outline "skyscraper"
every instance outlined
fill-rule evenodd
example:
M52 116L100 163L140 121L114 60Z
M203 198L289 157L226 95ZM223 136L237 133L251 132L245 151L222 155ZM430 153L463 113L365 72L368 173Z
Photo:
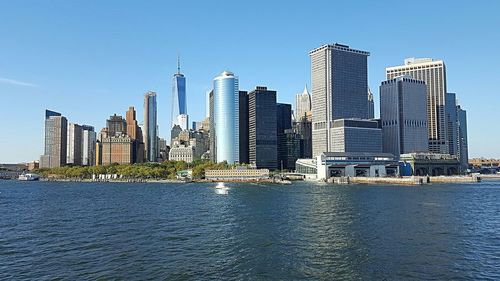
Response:
M368 52L352 49L347 46L339 44L325 45L313 50L309 53L311 60L311 67L313 126L312 131L313 153L313 157L317 156L324 152L332 151L332 130L333 120L341 118L360 118L364 119L368 118L367 97L368 93L367 76L367 58L370 54Z
M425 82L427 87L427 116L429 144L429 150L434 153L449 154L447 127L448 126L445 110L445 102L446 104L445 93L447 92L446 81L446 74L445 65L442 60L434 60L430 58L415 59L414 58L405 59L404 65L386 68L386 78L389 80L402 75L408 75L414 79L420 80Z
M157 138L158 140L157 125L157 102L156 97L157 97L155 92L150 91L145 93L144 102L144 128L143 135L145 147L146 154L145 159L150 162L155 162L159 154L158 151L158 145Z
M457 137L458 145L457 157L460 162L462 173L467 171L469 165L468 162L468 150L467 123L467 119L466 110L462 109L459 104L457 107L457 115L458 139Z
M130 138L132 142L132 163L139 163L144 162L144 154L145 146L143 142L142 130L141 130L136 119L136 113L135 109L132 105L126 113L127 134Z
M83 131L82 126L74 123L69 123L67 129L67 156L66 163L76 165L82 165L82 140Z
M180 125L182 129L188 129L187 105L186 94L186 79L184 75L180 71L180 60L178 57L178 69L177 73L173 75L172 97L171 128L175 125ZM184 117L178 117L182 115Z
M87 166L94 166L95 164L95 157L96 137L96 133L93 126L83 125L82 126L82 165Z
M397 159L402 154L418 152L428 152L427 105L427 89L423 81L413 79L408 76L402 76L382 82L380 89L380 113L382 129L383 152L388 153L392 153Z
M445 98L445 108L447 124L448 146L448 153L451 155L458 156L458 126L457 114L456 93L446 93Z
M374 117L374 97L370 89L368 87L368 119L373 119Z
M46 110L45 113L45 140L44 153L40 159L40 168L51 168L63 166L66 164L67 156L67 119L59 113L54 111Z
M214 102L214 117L215 137L214 144L216 148L216 161L221 162L226 161L231 164L239 162L239 92L238 79L232 72L225 71L214 79Z
M247 91L239 91L239 140L240 144L239 153L239 159L240 163L244 163L248 164L250 163L249 156L249 97Z
M262 87L258 86L255 90L251 91L248 95L248 105L249 131L248 135L249 155L249 161L258 168L277 169L277 120L276 91L267 90L267 87Z
M285 132L286 130L291 129L292 125L292 110L291 104L277 103L276 106L276 121L277 125L276 129L277 133L277 163L279 168L288 169L287 162L288 157L287 152L287 145L286 147L287 138Z
M295 120L298 121L305 116L306 116L307 113L311 111L311 97L307 89L306 85L303 92L296 95L295 116Z
M126 134L127 132L127 124L125 119L121 116L115 114L112 116L110 116L110 118L106 120L108 131L109 136L113 136L117 134Z

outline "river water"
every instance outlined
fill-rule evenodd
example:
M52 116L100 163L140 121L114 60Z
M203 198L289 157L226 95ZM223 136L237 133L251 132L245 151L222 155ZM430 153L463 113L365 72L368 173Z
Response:
M302 182L289 185L226 184L231 188L226 196L214 192L214 184L197 184L68 183L0 181L0 280L44 280L51 279L76 280L363 280L500 280L500 182L485 182L477 184L432 185L420 187L390 186L333 186Z

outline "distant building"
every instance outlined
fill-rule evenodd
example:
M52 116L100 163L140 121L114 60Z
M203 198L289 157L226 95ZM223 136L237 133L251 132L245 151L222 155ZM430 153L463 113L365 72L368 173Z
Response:
M460 163L462 173L466 172L469 166L468 162L468 148L467 125L467 119L466 110L462 109L460 105L457 105L457 118L458 122L457 125L458 129L457 146L458 148L457 153L457 157Z
M368 119L374 119L375 114L374 107L374 97L370 89L368 87Z
M136 112L134 107L130 107L126 113L127 135L131 138L132 142L132 148L133 154L132 159L133 163L141 163L145 161L145 145L143 141L143 136L142 129L140 128L136 119Z
M457 113L456 94L454 93L446 93L445 98L446 99L445 104L445 108L447 124L448 148L448 154L458 156L458 129L457 125L458 125Z
M95 164L95 149L97 138L95 130L94 132L94 127L86 125L82 125L82 165L87 166L94 166Z
M237 181L254 180L262 180L269 179L269 169L233 169L229 170L205 170L205 179L214 181L231 180Z
M186 89L186 79L184 75L180 71L180 61L178 58L178 69L177 73L173 75L172 98L172 102L171 119L172 121L171 128L175 125L179 125L183 130L188 129L188 121Z
M201 121L193 121L192 124L192 129L196 131L197 130L199 130L203 128L203 122Z
M45 113L45 139L44 154L40 158L40 168L51 168L64 166L66 164L67 156L67 119L57 112L46 110Z
M157 137L158 137L157 126L157 104L156 93L150 91L145 94L144 101L144 128L143 132L144 138L145 150L146 152L145 159L150 162L155 162L159 155Z
M276 106L276 117L277 125L276 129L277 135L277 167L285 169L290 169L286 164L288 158L286 144L287 139L284 131L292 128L292 110L291 104L277 103Z
M102 137L102 141L97 143L98 148L96 149L96 153L98 156L98 165L123 164L129 164L133 163L133 143L131 139L128 135L124 134L115 134L114 136L103 134Z
M121 116L115 114L109 118L106 122L108 130L109 135L113 136L117 134L119 135L122 134L126 134L127 132L127 124L125 119Z
M402 154L417 152L428 152L427 103L427 89L423 81L413 79L408 76L401 76L382 82L380 89L380 113L382 129L383 148L383 152L387 153L391 153L397 158Z
M311 97L307 89L306 85L303 91L303 92L296 95L295 116L295 120L299 120L305 116L310 112L311 112Z
M324 152L333 151L333 133L331 125L334 120L344 118L357 118L364 119L368 118L367 98L368 92L367 58L370 54L368 52L352 49L347 46L339 44L324 45L309 52L311 61L312 101L313 121L312 133L313 149L314 158Z
M177 116L177 120L176 124L180 126L183 130L189 130L189 125L188 127L189 121L189 116L186 114L181 114Z
M194 158L195 148L192 146L180 146L176 147L172 147L169 152L169 160L174 161L183 161L187 163L189 163L193 162Z
M455 175L459 174L460 168L460 164L456 157L448 154L422 153L411 153L400 155L400 160L409 165L410 169L409 173L406 174L402 173L402 175L408 176L412 175L421 176L434 176L451 175Z
M331 152L341 152L364 153L382 153L382 131L380 128L379 122L375 120L351 119L338 119L333 122L331 130L332 142Z
M69 123L67 131L67 158L66 163L76 165L82 165L82 140L83 130L81 126L73 123Z
M267 87L257 86L256 89L248 93L248 105L249 131L248 135L249 145L249 162L258 168L277 169L277 116L276 95L276 91L268 90Z
M296 133L300 135L301 142L300 147L300 154L299 158L312 158L312 115L310 112L307 116L303 117L299 120L295 120L293 127Z
M301 151L302 153L301 146L302 142L301 135L297 133L294 129L286 129L284 133L285 140L284 144L285 152L285 156L286 156L283 160L282 166L278 167L281 169L291 170L295 170L296 165L296 161L301 157Z
M449 150L447 130L447 121L445 109L445 96L447 92L446 83L446 74L445 65L442 60L434 60L430 58L409 58L404 60L404 65L386 68L386 78L389 80L402 75L408 75L414 79L420 80L425 82L427 87L427 97L428 101L427 112L428 116L427 121L428 125L429 151L435 153L448 154Z
M239 91L239 151L239 162L248 164L250 163L249 156L250 150L249 145L249 97L247 91Z
M213 123L214 129L214 147L216 147L215 156L215 161L220 162L227 161L228 164L239 163L239 155L240 151L239 138L239 92L238 79L232 72L225 71L214 79L214 89L213 100L214 108L213 113L214 119Z

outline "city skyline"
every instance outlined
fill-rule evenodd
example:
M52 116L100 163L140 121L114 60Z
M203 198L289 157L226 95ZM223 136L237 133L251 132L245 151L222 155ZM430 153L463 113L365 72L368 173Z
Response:
M189 28L181 33L173 33L182 43L172 44L160 40L159 35L170 30L165 27L167 22L159 20L136 28L154 27L154 23L165 23L159 28L152 28L141 37L158 40L164 46L147 54L148 48L133 44L118 52L116 44L134 41L123 33L129 28L134 29L123 22L115 30L112 23L104 19L105 12L113 9L115 5L103 4L97 14L97 25L102 25L102 31L85 26L85 18L75 16L77 8L92 9L84 4L51 4L58 10L67 11L67 15L54 17L53 21L34 28L33 24L54 14L49 9L36 4L26 9L26 15L32 15L28 22L15 27L20 21L4 11L21 9L20 5L4 3L0 12L0 23L5 21L5 26L13 28L5 33L6 43L0 46L0 90L3 100L0 110L7 115L20 114L21 118L15 122L2 121L7 132L26 128L19 133L19 140L4 140L5 148L0 148L0 162L24 162L37 159L43 152L43 111L49 109L60 112L73 123L93 125L97 130L105 126L103 120L115 112L121 112L130 106L140 109L143 92L150 90L158 92L158 120L160 137L168 138L170 121L171 76L176 70L176 55L179 50L183 55L183 73L190 78L186 85L191 121L203 121L205 94L210 88L213 77L226 68L240 76L240 90L251 90L256 85L266 85L278 92L278 102L294 103L295 96L306 84L311 85L308 51L322 45L337 42L372 53L368 60L368 85L374 91L377 117L380 97L376 90L385 77L385 68L398 65L407 57L432 57L446 62L447 91L457 94L461 107L467 110L469 146L469 156L500 157L500 150L494 146L500 136L494 129L492 139L486 126L495 116L499 100L495 92L495 77L500 77L496 68L498 58L483 55L447 42L451 38L462 38L464 45L477 39L475 44L486 50L498 49L498 39L489 40L474 35L472 29L481 27L484 32L494 32L500 21L493 16L459 22L459 16L467 7L449 7L436 3L436 11L426 11L435 22L440 11L447 9L458 12L457 18L450 16L444 24L450 32L431 31L429 35L435 41L413 39L407 34L423 35L416 24L409 24L405 30L396 30L396 34L409 37L393 38L383 30L362 36L354 36L349 33L362 25L351 27L347 24L335 31L326 30L309 35L307 29L322 22L319 17L311 17L311 23L304 23L303 27L294 24L288 29L289 33L275 35L265 31L261 24L245 36L262 33L271 43L249 49L233 51L211 48L199 51L192 42L208 40L202 33L220 23L216 21L196 33L192 23L187 23ZM89 52L83 50L113 34L118 32L118 39L110 42L110 46L99 46L99 51ZM203 3L183 4L190 8L189 20L204 9ZM493 12L492 4L484 5L480 1L476 6L467 8L487 14ZM285 52L280 47L282 42L299 43ZM33 53L18 42L29 44L40 42ZM239 8L250 14L256 7L240 4ZM75 104L93 101L97 104L83 108L75 107ZM54 24L69 21L69 26L56 31ZM298 15L301 7L291 7L287 15ZM386 5L371 7L387 16ZM402 4L395 3L389 10L404 11ZM347 11L352 8L346 4L329 5ZM282 23L272 20L271 29L283 28ZM120 19L131 12L129 7L116 15ZM380 27L389 21L378 16L376 26ZM230 29L243 30L250 25L240 23ZM149 3L137 13L143 12L156 4ZM481 68L480 72L471 72L469 65ZM36 31L48 36L52 40L40 38ZM376 44L369 40L376 36L382 37ZM71 27L81 32L70 36ZM130 54L145 58L143 63ZM200 57L212 57L199 63ZM61 41L66 44L58 47L56 43ZM311 9L305 6L306 12L311 13ZM82 42L91 37L89 44ZM393 15L401 21L403 16ZM43 26L52 28L40 31ZM139 110L136 116L144 116ZM267 64L263 69L260 62ZM136 76L140 72L146 72L142 75Z

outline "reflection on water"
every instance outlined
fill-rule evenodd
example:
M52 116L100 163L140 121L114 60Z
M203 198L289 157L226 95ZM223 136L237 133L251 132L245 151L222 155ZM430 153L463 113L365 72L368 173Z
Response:
M316 280L349 279L361 280L500 279L500 223L499 214L500 184L492 183L457 185L436 185L423 187L335 186L298 183L291 186L248 184L232 184L229 193L222 196L215 192L214 184L185 184L37 183L0 181L0 280L34 279L116 279L139 280L149 279L186 280L242 280Z

